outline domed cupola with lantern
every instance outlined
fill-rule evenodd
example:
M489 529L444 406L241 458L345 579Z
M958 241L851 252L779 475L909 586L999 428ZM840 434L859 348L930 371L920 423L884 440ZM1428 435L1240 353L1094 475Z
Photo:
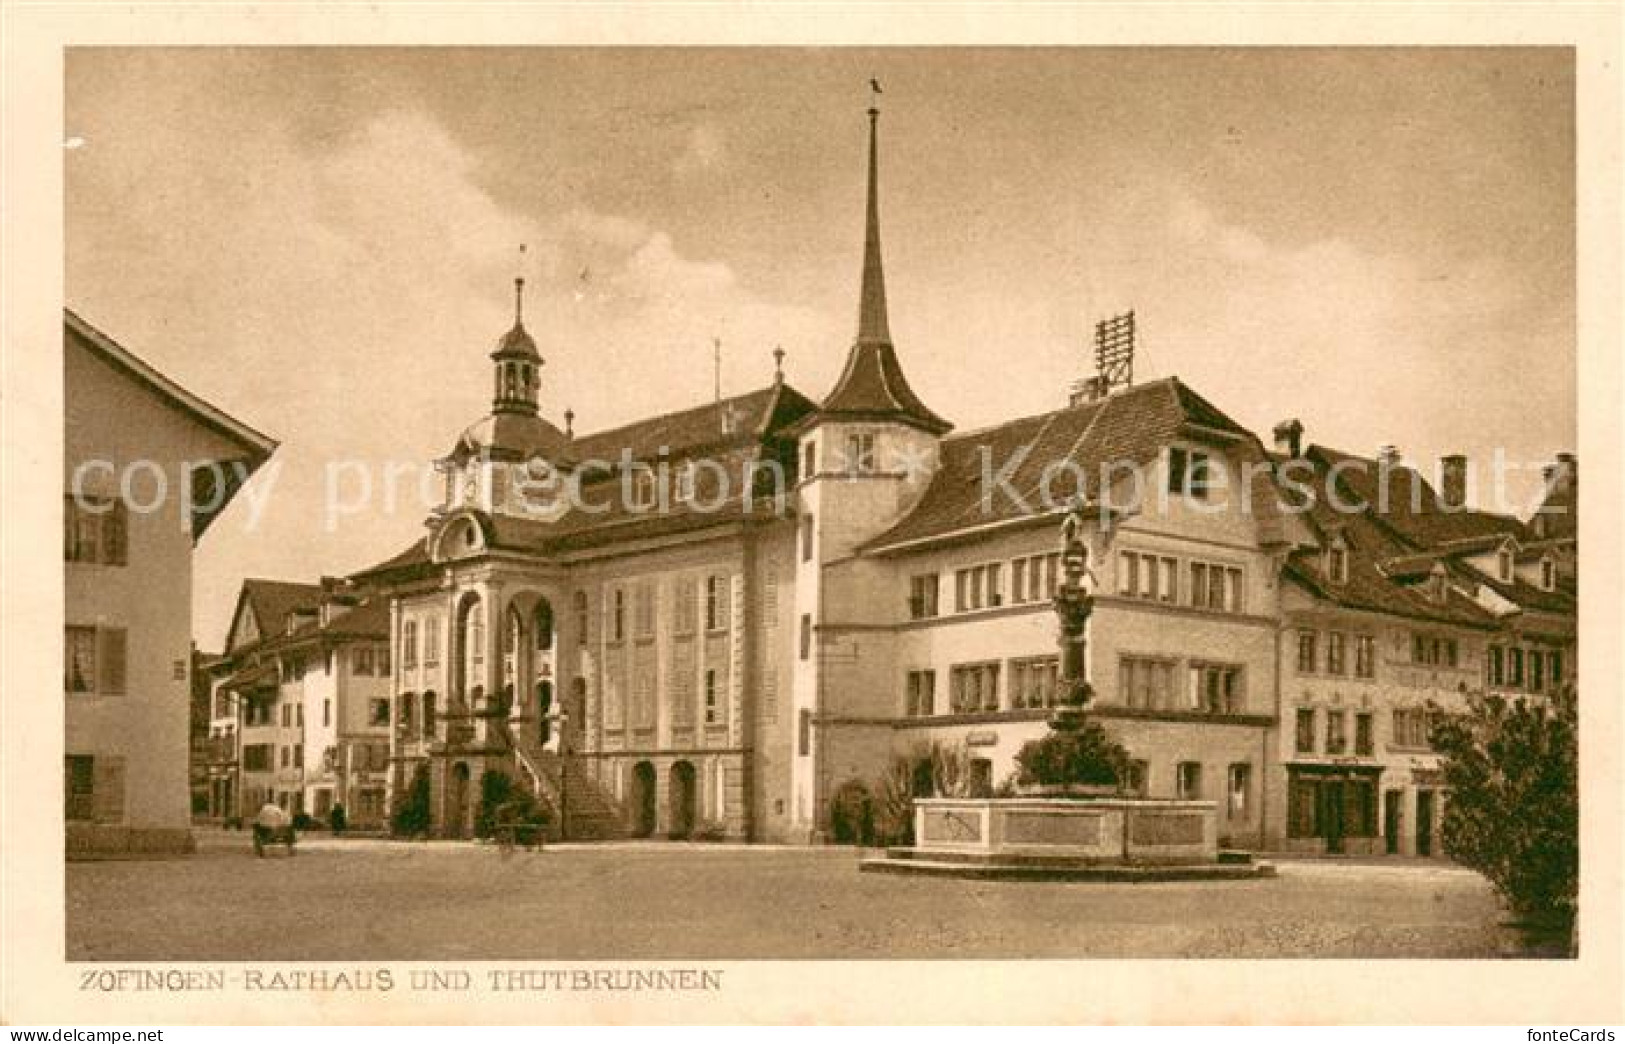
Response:
M523 469L531 480L541 480L550 470L561 475L572 469L571 435L539 415L540 371L545 362L523 321L523 278L515 278L515 321L492 350L493 395L491 412L464 430L448 454L436 466L448 476L442 515L465 509L534 517L547 514L547 505L536 498L516 495L515 469Z

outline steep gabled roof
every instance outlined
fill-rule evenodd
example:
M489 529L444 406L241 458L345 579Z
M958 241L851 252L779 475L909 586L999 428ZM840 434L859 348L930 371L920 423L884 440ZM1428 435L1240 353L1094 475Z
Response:
M780 380L765 388L678 411L651 417L601 432L576 437L570 448L578 460L617 461L626 449L634 460L653 461L664 448L671 460L703 452L781 437L789 426L816 407L806 396ZM730 417L728 427L724 427L724 417Z
M1127 388L1109 397L943 439L939 468L915 509L889 530L866 543L863 550L878 551L993 524L1048 517L1080 492L1096 497L1103 464L1142 466L1154 459L1168 443L1207 432L1250 442L1251 436L1241 426L1173 377ZM1064 460L1082 472L1086 489L1076 490L1072 468L1057 468L1045 509L1041 485L1046 469ZM1019 501L998 485L984 493L984 469L1016 491Z
M258 634L255 644L263 643L286 632L289 619L297 615L317 611L325 595L322 585L258 578L245 578L241 586L237 606L232 618L231 631L227 636L226 649L229 655L243 650L232 648L238 622L245 611L251 615Z
M226 488L207 491L192 508L192 535L195 542L231 500L242 482L262 465L277 448L278 443L178 384L69 309L63 308L65 335L117 370L148 389L166 404L184 414L240 450L241 469L225 468L219 475ZM210 462L194 461L200 466Z

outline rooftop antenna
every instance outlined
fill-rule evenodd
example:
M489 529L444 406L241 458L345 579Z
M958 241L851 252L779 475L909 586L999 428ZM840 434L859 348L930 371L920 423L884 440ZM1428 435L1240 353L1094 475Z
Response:
M718 404L722 401L721 381L721 357L722 343L720 337L713 337L714 400Z
M1136 347L1136 314L1132 310L1097 322L1094 329L1094 352L1097 374L1074 383L1070 399L1072 405L1102 399L1119 389L1131 386L1133 382L1133 364Z

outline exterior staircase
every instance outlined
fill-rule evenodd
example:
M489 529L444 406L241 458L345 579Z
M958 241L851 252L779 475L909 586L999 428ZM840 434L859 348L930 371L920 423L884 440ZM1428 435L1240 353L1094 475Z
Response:
M491 731L514 757L518 777L547 810L549 823L548 834L551 840L566 839L573 841L612 840L626 837L625 819L618 805L586 771L578 760L562 756L552 751L527 749L528 745L518 741L506 720L493 718Z

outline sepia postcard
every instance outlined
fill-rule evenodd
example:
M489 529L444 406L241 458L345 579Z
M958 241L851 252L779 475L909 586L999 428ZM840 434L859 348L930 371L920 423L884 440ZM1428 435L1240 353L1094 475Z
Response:
M5 11L3 1022L13 1025L339 1023L1616 1023L1624 1019L1620 921L1620 7L1604 3L1536 9L1513 5L764 6L14 4Z

